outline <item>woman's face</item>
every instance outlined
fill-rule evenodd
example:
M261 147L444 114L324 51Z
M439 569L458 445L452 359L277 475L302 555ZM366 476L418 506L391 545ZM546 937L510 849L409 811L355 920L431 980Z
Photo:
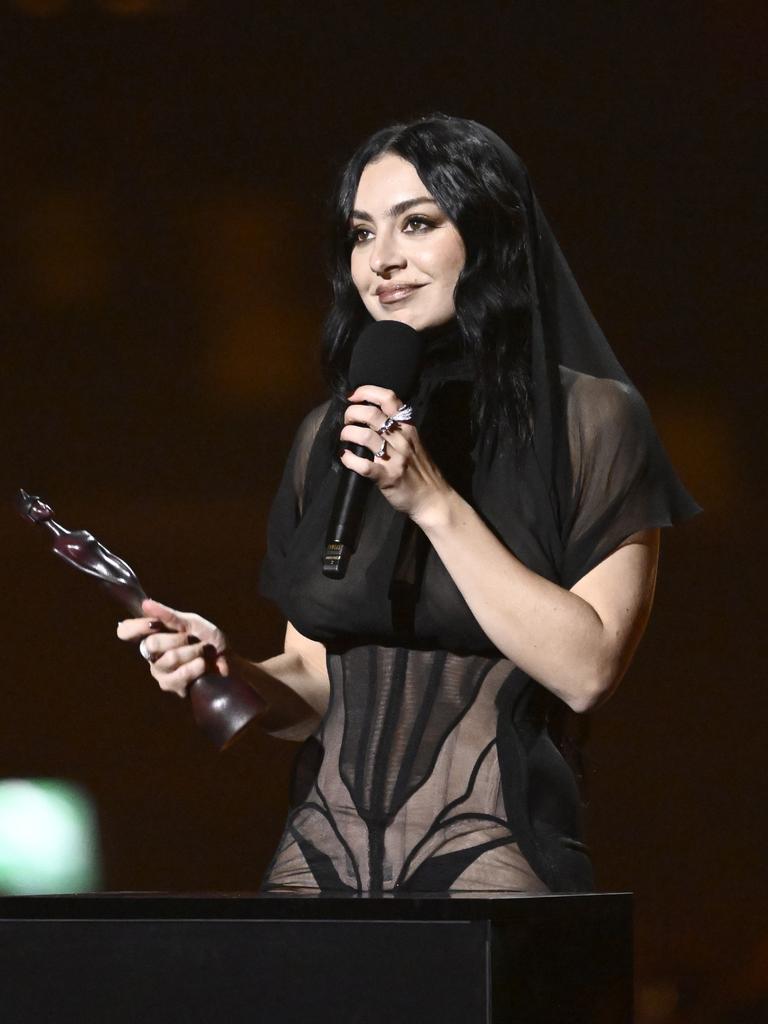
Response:
M457 228L429 194L412 164L396 154L388 153L366 165L360 178L350 222L352 236L351 273L353 281L367 310L375 320L398 320L418 331L443 324L455 316L454 291L465 260L465 248Z

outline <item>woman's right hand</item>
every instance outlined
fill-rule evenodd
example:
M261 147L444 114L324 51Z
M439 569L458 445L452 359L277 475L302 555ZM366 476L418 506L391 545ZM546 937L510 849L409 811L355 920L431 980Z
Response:
M117 634L121 640L143 643L151 673L161 689L185 697L190 684L202 675L213 671L225 676L229 674L226 637L218 627L196 614L178 611L152 599L145 599L141 605L146 617L126 619L118 623Z

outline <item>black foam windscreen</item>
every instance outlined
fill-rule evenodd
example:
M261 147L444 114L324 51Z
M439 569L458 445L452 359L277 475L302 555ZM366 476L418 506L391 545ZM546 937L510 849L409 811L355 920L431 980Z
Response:
M373 322L362 331L353 349L350 363L349 380L353 389L365 384L374 385L390 389L405 402L414 390L421 369L424 353L424 339L417 331L402 322L386 320Z

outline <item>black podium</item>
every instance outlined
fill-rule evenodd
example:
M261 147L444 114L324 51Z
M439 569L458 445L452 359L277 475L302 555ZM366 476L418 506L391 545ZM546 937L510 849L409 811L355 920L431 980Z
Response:
M631 895L623 894L386 897L132 894L0 898L0 1019L6 1024L331 1024L630 1024L632 1016Z

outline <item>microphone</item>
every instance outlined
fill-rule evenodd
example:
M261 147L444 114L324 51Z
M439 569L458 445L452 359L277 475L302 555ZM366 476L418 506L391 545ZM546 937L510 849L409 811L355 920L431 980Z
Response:
M350 386L354 389L364 384L371 384L390 389L404 401L414 388L418 379L424 352L424 338L411 327L398 321L374 321L362 331L353 349L349 371ZM345 576L349 560L356 547L371 480L343 466L339 481L326 537L326 546L323 561L323 575L339 580ZM373 453L364 445L346 444L351 452L373 461Z

